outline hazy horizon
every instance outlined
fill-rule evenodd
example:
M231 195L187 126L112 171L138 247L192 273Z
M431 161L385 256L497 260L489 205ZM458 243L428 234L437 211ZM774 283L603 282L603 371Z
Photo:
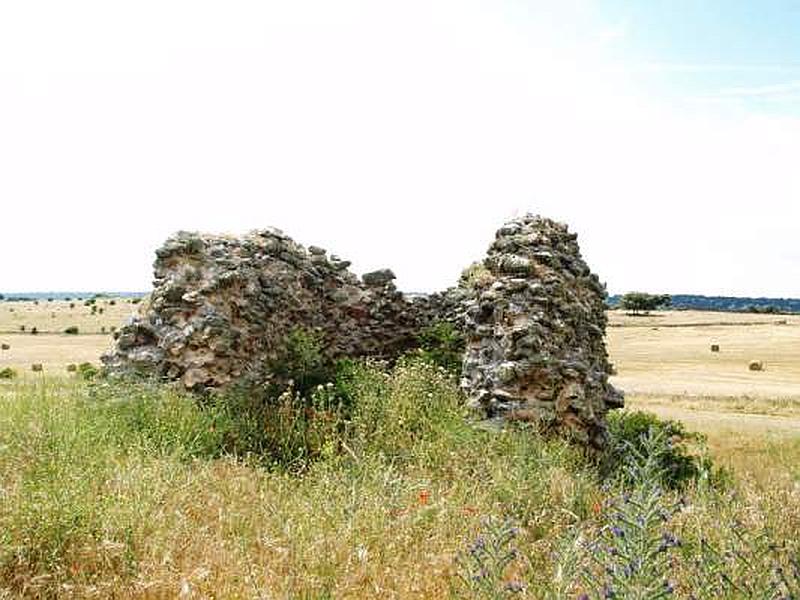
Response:
M400 290L426 292L448 287L467 264L482 257L497 228L510 217L531 211L566 222L578 235L583 256L611 292L643 291L774 298L800 298L800 169L800 8L785 2L676 2L667 6L619 0L530 1L414 0L400 4L365 0L238 2L148 0L133 4L78 1L0 4L0 194L2 210L0 290L91 289L149 290L155 249L177 230L239 233L274 225L304 245L316 244L351 261L356 274L388 266L396 273Z

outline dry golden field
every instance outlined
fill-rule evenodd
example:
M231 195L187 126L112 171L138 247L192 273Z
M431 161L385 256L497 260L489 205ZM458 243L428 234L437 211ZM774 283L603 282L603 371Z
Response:
M62 333L68 327L77 326L80 333L95 333L110 332L112 327L119 327L138 307L126 298L102 298L95 301L96 310L93 314L92 307L84 304L87 298L82 300L65 301L61 300L46 301L0 302L0 335L6 336L11 333L23 333L20 327L25 327L25 333L29 333L34 326L39 333Z
M67 364L86 362L98 363L101 354L108 349L112 341L111 332L123 324L138 307L128 299L114 298L103 298L96 301L97 310L93 315L91 307L76 299L70 302L61 300L32 302L0 302L0 343L10 346L9 350L0 350L0 368L12 367L25 377L65 374ZM43 365L43 373L31 373L31 366L35 362ZM73 326L78 327L79 335L64 334L64 330ZM36 327L36 335L30 332Z
M690 311L668 311L648 317L630 317L612 310L607 338L610 356L618 371L615 383L630 394L730 397L755 397L765 399L800 399L800 316L772 316L755 314L721 313ZM766 370L759 372L748 371L750 360L763 360ZM711 352L711 344L720 345L720 352Z

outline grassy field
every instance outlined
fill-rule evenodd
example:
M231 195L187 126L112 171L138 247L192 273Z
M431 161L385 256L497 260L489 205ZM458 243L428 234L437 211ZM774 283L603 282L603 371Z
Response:
M634 484L601 477L596 467L564 443L543 441L526 430L494 434L472 426L464 418L455 381L438 368L413 362L388 371L371 366L347 381L347 415L315 395L312 411L291 411L285 403L245 424L231 412L232 400L204 405L163 388L92 385L66 376L66 363L96 360L110 342L109 335L0 334L12 348L0 355L0 368L9 364L23 372L15 381L0 381L0 597L91 598L553 598L602 597L608 584L622 597L657 598L656 592L620 595L628 583L650 581L665 598L800 598L800 572L792 575L800 544L800 321L792 317L673 312L637 319L611 312L608 347L617 369L616 384L628 391L628 406L682 421L691 430L706 433L710 457L730 474L705 469L686 489L671 491L654 485L641 464ZM654 557L630 575L619 558L634 541ZM746 364L754 358L765 361L765 371L749 372ZM30 373L30 362L44 363L44 373ZM118 325L133 307L118 306ZM641 525L629 531L620 514ZM720 343L721 353L710 353L709 344ZM64 318L54 330L73 324ZM778 566L790 582L778 580ZM29 311L28 319L49 318ZM612 572L628 580L613 582Z
M15 333L30 333L34 326L39 334L48 333L60 334L68 327L77 326L80 333L110 333L112 328L120 326L138 307L128 298L97 298L93 305L86 305L87 297L80 301L76 298L70 301L59 300L22 301L8 301L0 302L0 336ZM21 332L23 326L25 331Z

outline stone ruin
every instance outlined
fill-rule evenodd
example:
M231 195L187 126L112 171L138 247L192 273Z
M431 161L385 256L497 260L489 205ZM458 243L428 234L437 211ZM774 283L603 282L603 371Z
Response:
M484 262L486 273L477 280L465 317L466 350L463 365L462 385L474 407L482 410L489 418L531 421L574 438L591 447L603 447L605 439L605 415L609 409L623 407L623 396L608 381L611 370L604 343L606 321L605 288L581 258L576 235L569 232L566 226L541 217L527 216L506 224L499 230Z
M605 289L581 259L575 236L565 226L539 217L527 216L502 226L483 264L481 276L439 294L408 298L394 287L394 275L388 268L358 277L348 270L350 263L315 246L304 248L276 229L257 230L241 238L178 232L156 251L154 289L129 322L117 334L113 349L101 359L111 374L136 373L176 382L193 391L221 388L244 378L264 384L275 379L268 366L285 351L286 337L297 328L312 332L320 338L326 358L369 356L391 359L416 346L421 332L434 323L447 320L464 333L466 344L461 383L472 405L490 419L532 421L598 448L604 444L606 411L622 405L622 396L607 382L610 369L603 340L605 329Z

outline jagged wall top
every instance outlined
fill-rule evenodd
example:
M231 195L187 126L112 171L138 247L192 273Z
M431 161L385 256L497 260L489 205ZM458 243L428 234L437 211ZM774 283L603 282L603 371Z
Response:
M113 351L103 358L110 371L136 371L182 382L189 389L223 386L245 375L268 380L267 364L278 355L289 332L298 326L321 335L328 357L372 355L393 356L412 346L425 318L393 285L394 275L387 269L365 275L363 282L348 270L350 263L313 246L307 249L275 229L263 229L239 238L180 232L169 239L156 253L154 288L148 302L143 304L138 314L121 331Z

